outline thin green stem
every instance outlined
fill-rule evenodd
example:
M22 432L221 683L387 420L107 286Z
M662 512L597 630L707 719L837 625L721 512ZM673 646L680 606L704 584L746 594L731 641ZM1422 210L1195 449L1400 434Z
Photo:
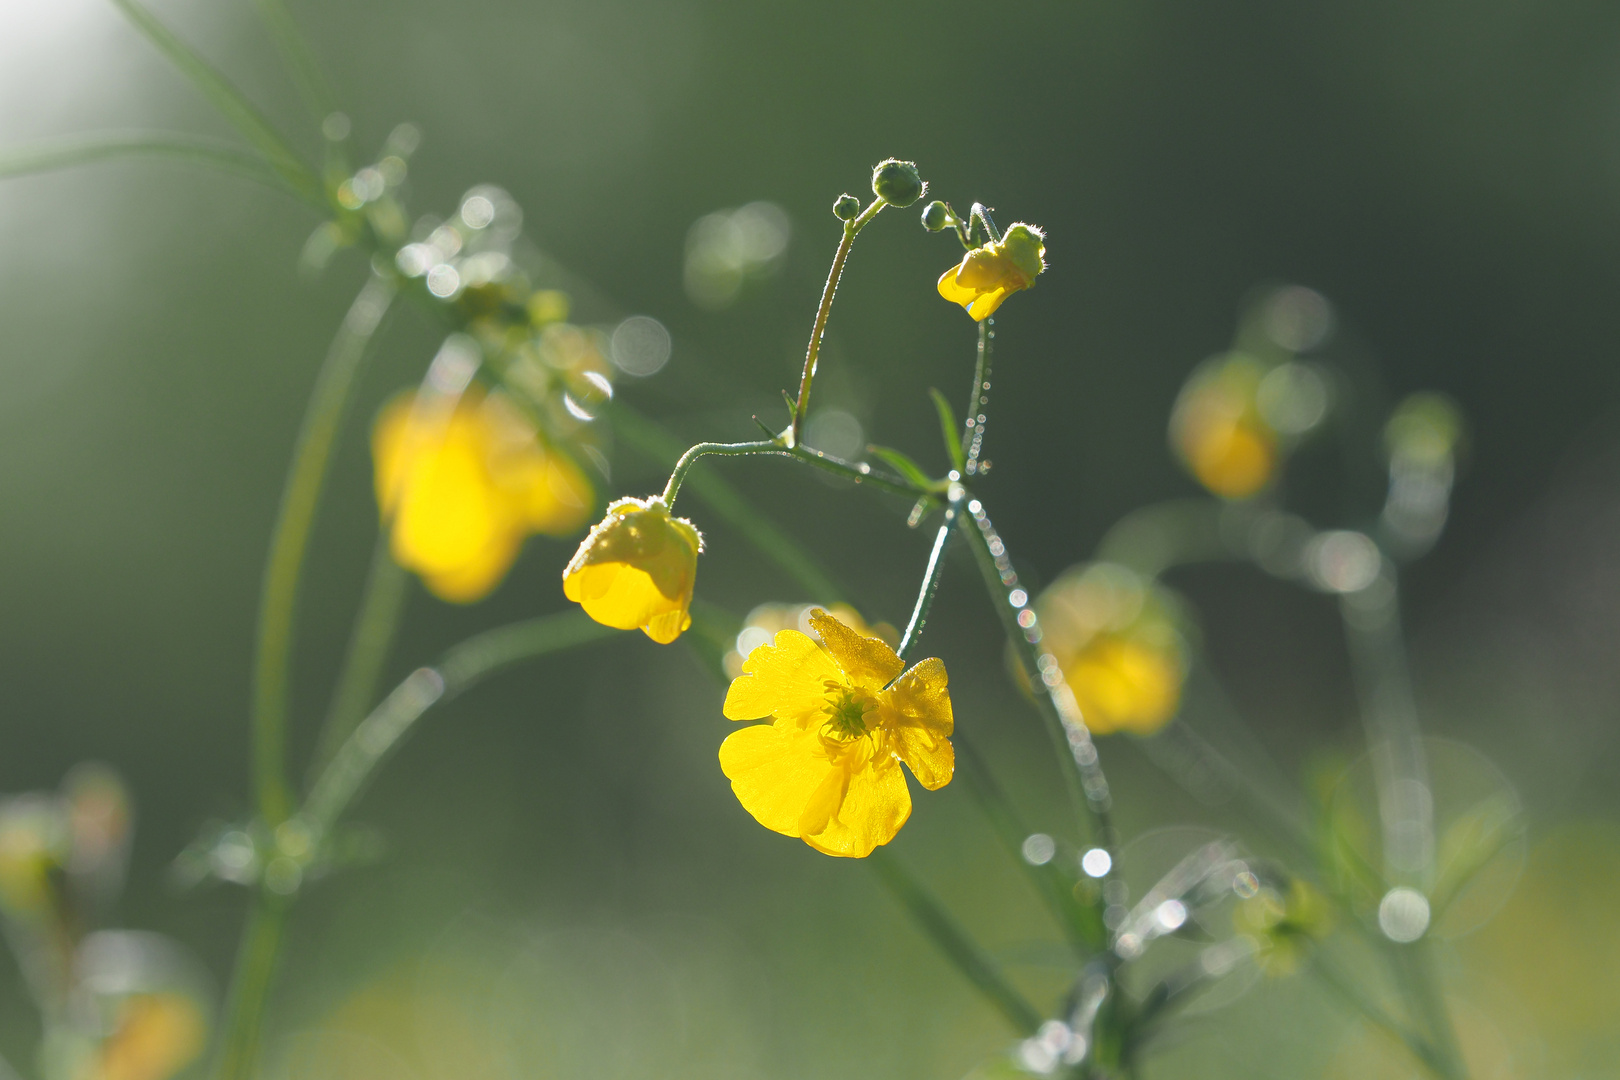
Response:
M879 848L867 858L868 865L940 951L975 988L1023 1035L1033 1034L1042 1022L1042 1015L1005 977L995 963L949 913L931 892L886 850Z
M1048 728L1078 821L1092 841L1116 857L1114 832L1111 822L1111 796L1092 738L1056 658L1042 647L1043 632L1026 591L1020 587L1004 542L996 531L978 499L967 502L969 520L963 524L978 561L989 595L1000 616L1006 636L1031 687L1032 696Z
M688 472L699 459L706 456L778 456L792 459L860 484L866 484L889 493L915 498L931 493L926 489L902 479L893 479L874 473L868 465L856 465L806 447L787 447L775 441L761 441L740 443L699 443L689 448L677 461L661 498L671 509Z
M844 223L841 239L834 257L815 318L802 372L798 396L795 401L788 443L796 448L802 443L802 428L807 411L813 379L816 371L820 349L831 308L843 270L855 238L868 222L888 204L879 195L854 219Z
M134 26L194 85L224 118L258 149L270 166L292 188L306 198L324 206L324 189L316 173L307 165L263 114L204 57L172 32L137 0L111 0Z
M252 718L255 786L259 814L272 829L286 819L291 809L285 758L290 664L298 588L317 505L329 470L331 454L361 361L396 292L388 278L372 276L361 290L333 341L308 404L274 528L262 585L256 648Z
M268 28L289 75L312 118L318 125L337 109L336 95L292 15L282 0L254 0L262 20Z
M809 596L827 603L841 602L846 594L820 566L815 557L796 540L759 514L737 490L712 470L700 470L690 476L690 489L713 511L788 575ZM610 407L615 433L625 444L664 467L672 467L686 449L685 445L653 421L619 403Z
M137 156L167 157L221 169L292 195L324 211L325 201L290 183L259 155L217 140L182 133L131 131L82 134L8 149L0 154L0 178L35 174L97 161Z
M410 575L391 557L391 530L385 525L377 540L370 569L347 652L317 747L311 774L317 776L375 703L378 685L391 650L409 591Z
M250 1080L257 1075L265 1009L278 964L279 952L289 908L290 899L261 888L256 894L233 971L232 981L227 996L223 1035L214 1069L215 1080Z
M962 447L965 458L962 475L971 477L979 472L987 414L988 398L991 382L992 342L994 338L993 317L987 317L978 323L978 335L973 389L964 423Z
M948 504L936 537L913 611L897 651L902 660L908 660L925 626L930 609L939 587L944 568L944 554L955 529L962 505L962 499L959 495Z
M668 508L672 509L686 474L699 459L705 456L742 456L781 453L786 449L774 441L752 441L732 444L710 442L700 443L692 446L684 452L674 465L662 495L662 500Z

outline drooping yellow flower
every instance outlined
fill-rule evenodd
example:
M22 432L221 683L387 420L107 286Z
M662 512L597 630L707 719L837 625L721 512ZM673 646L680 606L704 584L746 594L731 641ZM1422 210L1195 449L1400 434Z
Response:
M594 494L587 479L565 455L546 448L533 428L504 394L473 389L450 409L407 393L392 400L380 414L373 433L376 492L384 524L391 529L391 554L399 564L419 574L432 593L450 602L469 603L486 596L504 578L529 533L564 536L584 524Z
M772 720L734 732L722 743L718 759L740 802L760 823L833 856L863 857L892 839L910 815L911 801L900 763L904 762L925 789L936 790L949 782L954 772L953 719L944 662L930 657L907 670L895 651L878 638L862 636L819 609L810 620L822 643L796 630L784 630L751 652L725 698L724 715L732 720Z
M1258 407L1258 389L1266 371L1259 362L1238 352L1206 362L1191 374L1173 409L1170 433L1173 447L1194 477L1214 494L1229 499L1246 499L1262 490L1272 480L1279 458L1278 437Z
M642 629L651 639L665 645L673 641L692 624L689 611L695 580L697 556L702 552L702 538L690 521L672 517L662 499L656 496L645 499L625 498L610 504L602 521L592 528L563 573L564 591L567 598L580 604L593 620L616 629Z
M1185 645L1177 624L1175 603L1166 591L1125 568L1108 564L1092 564L1067 571L1040 595L1035 604L1043 626L1043 645L1057 660L1090 729L1097 735L1123 731L1148 736L1163 727L1178 711L1185 674Z
M944 299L962 305L975 321L981 321L993 314L1005 299L1014 292L1032 287L1037 277L1045 268L1044 233L1036 227L1022 223L1014 223L1001 240L984 245L967 253L959 265L946 271L938 280L938 291Z

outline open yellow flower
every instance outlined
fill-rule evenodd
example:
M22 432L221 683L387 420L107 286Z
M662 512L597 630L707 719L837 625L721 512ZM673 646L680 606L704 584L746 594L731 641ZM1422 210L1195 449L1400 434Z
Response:
M953 720L944 663L936 658L925 659L908 670L893 649L876 637L864 637L819 609L810 620L822 643L796 630L784 630L751 652L725 698L724 715L732 720L772 719L730 734L719 750L721 766L742 806L768 829L798 838L829 855L863 857L892 839L910 815L911 801L900 763L904 762L928 791L947 785L954 773Z
M1229 499L1245 499L1259 492L1271 481L1280 457L1277 435L1258 408L1258 388L1266 372L1258 362L1238 352L1206 362L1191 374L1173 409L1170 432L1172 445L1195 478L1214 494Z
M1045 268L1044 234L1039 228L1022 223L1014 223L1007 231L1002 240L982 246L967 253L959 265L946 271L938 280L938 291L944 299L962 305L975 321L981 321L993 314L1005 299L1014 292L1033 287L1036 278Z
M645 499L623 498L609 505L606 516L591 530L564 571L564 591L567 598L580 604L593 620L616 629L642 629L651 639L665 645L672 642L692 624L689 611L695 580L697 556L702 552L702 538L690 521L672 517L662 499L656 496Z
M1123 731L1149 736L1164 726L1178 711L1185 674L1185 645L1177 624L1177 604L1165 590L1123 567L1100 563L1071 569L1054 581L1036 601L1044 632L1043 644L1054 656L1076 698L1088 727L1097 735Z
M535 430L503 394L472 389L452 407L408 393L395 398L381 412L373 432L376 492L384 525L391 528L390 550L397 563L417 573L435 595L450 602L469 603L486 596L506 576L528 534L566 535L584 524L594 495L588 481L569 458L544 446Z

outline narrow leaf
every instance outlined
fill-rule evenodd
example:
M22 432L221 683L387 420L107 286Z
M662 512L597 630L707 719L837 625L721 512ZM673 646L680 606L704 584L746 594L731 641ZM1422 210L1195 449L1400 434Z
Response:
M930 388L930 394L937 410L944 442L953 468L960 474L965 471L965 458L962 446L963 438L953 410L943 393L935 388Z
M223 117L257 148L273 169L298 193L318 205L325 206L322 186L314 173L299 157L264 115L208 61L171 31L137 0L111 0L119 9L178 70L189 79Z
M875 445L869 445L868 450L894 468L909 482L918 488L926 490L936 486L935 482L910 458L902 452L892 448Z
M139 156L168 157L227 170L269 186L299 194L259 156L249 151L210 139L181 133L131 131L94 133L47 141L0 151L0 178L35 174L108 159Z

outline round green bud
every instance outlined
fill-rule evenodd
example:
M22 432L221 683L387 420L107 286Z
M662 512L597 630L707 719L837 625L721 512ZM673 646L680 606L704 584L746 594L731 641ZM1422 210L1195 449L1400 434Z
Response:
M853 219L860 213L861 207L860 200L850 194L846 193L841 195L834 201L833 212L837 218L843 221L849 221Z
M921 179L915 163L890 159L877 165L873 170L872 186L874 193L895 207L904 208L913 204L925 193L926 185Z
M922 212L921 220L924 228L931 232L939 232L950 224L951 215L946 205L942 201L936 200L929 203Z

